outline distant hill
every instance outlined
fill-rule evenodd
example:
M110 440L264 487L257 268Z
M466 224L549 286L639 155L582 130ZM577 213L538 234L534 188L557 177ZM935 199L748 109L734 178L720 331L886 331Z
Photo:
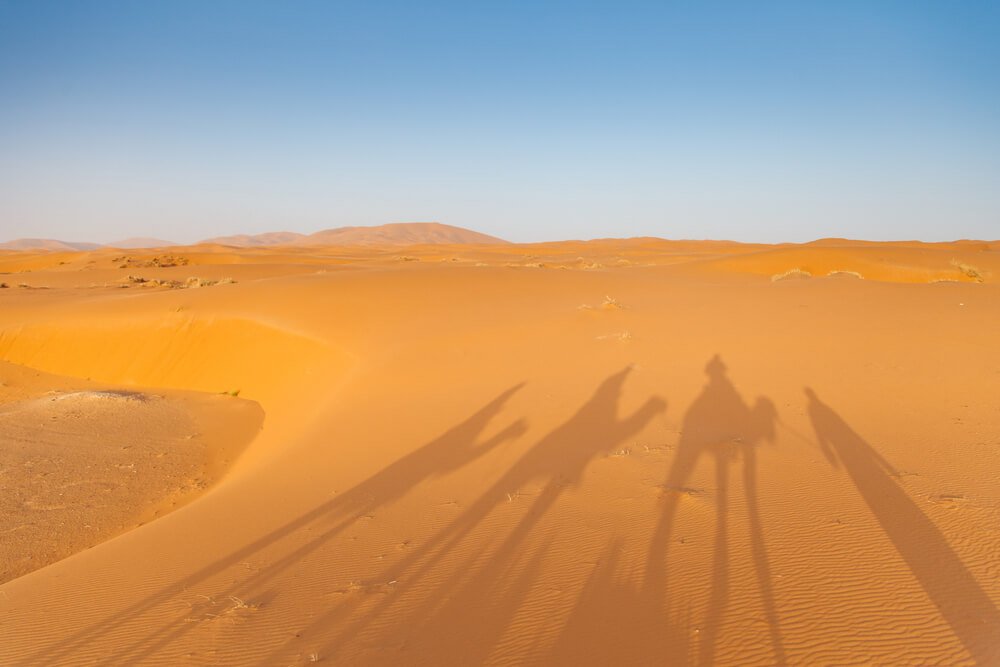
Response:
M308 235L289 232L276 232L253 235L237 235L207 239L201 242L243 247L282 245L405 245L428 244L498 244L507 242L498 238L463 228L434 222L413 222L409 223L393 223L376 226L363 226L343 227L324 230Z
M150 248L165 247L178 245L172 242L160 239L145 237L134 237L106 244L104 247L124 249Z
M101 247L101 244L72 242L68 242L51 239L22 238L0 244L0 249L9 250L30 250L59 251L68 252L86 250L93 250Z
M293 232L271 232L252 235L244 234L209 238L199 242L201 243L226 245L241 247L246 247L295 244L306 237L306 235Z
M508 243L501 239L464 228L431 222L423 223L395 223L365 227L346 227L324 230L310 235L303 240L303 244L314 245L404 245L427 244L499 244Z
M327 245L410 245L433 244L506 244L505 240L463 228L434 222L414 222L410 223L393 223L376 226L358 226L334 228L307 235L293 232L271 232L252 235L243 234L208 238L199 243L246 247L289 245L302 246ZM104 247L126 249L166 247L177 245L172 242L154 238L135 237L107 244L65 242L52 239L20 239L0 244L0 249L13 250L71 251L92 250Z

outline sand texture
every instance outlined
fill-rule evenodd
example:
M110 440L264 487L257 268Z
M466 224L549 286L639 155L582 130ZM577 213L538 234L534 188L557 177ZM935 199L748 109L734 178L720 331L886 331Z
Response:
M490 242L382 246L376 238L368 245L224 246L0 252L0 509L0 665L238 665L515 665L997 665L1000 656L1000 242L869 243L832 239L810 244L772 246L642 239L521 245Z

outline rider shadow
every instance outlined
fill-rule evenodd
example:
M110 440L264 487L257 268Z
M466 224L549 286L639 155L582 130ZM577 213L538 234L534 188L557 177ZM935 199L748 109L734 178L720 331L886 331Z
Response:
M843 467L880 525L942 616L977 664L995 664L1000 658L1000 611L951 547L942 533L895 481L895 470L875 449L859 435L831 408L822 402L813 390L807 387L808 412L820 446L831 465Z
M729 601L730 573L730 540L729 515L731 467L741 462L742 483L748 513L752 558L776 664L786 664L773 589L769 558L767 554L758 496L756 452L760 441L774 441L777 415L772 401L759 396L752 407L746 404L729 379L721 358L716 354L707 365L708 382L685 414L675 455L664 484L665 502L649 548L645 593L661 608L669 604L667 580L669 572L668 553L679 503L694 490L687 487L698 464L705 458L714 463L716 511L710 594L706 619L700 630L696 662L707 665L714 664L715 649Z

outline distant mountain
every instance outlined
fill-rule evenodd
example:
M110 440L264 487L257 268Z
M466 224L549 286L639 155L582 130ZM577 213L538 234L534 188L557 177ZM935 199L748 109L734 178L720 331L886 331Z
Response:
M145 237L133 237L126 239L106 244L104 247L124 249L154 248L178 245L172 242L160 239Z
M293 232L271 232L252 235L245 234L208 238L198 243L226 245L241 247L246 247L295 244L301 239L305 239L306 235Z
M239 247L252 247L285 245L304 246L329 245L409 245L432 244L504 244L509 242L502 239L459 227L432 222L414 222L410 223L393 223L376 226L358 226L334 228L307 235L293 232L273 232L250 235L244 234L209 238L199 243L215 244ZM103 247L125 249L152 248L174 246L172 242L154 238L135 237L107 244L77 243L48 239L20 239L0 244L0 249L14 250L59 251L65 252L98 249Z
M11 250L31 250L56 251L69 252L87 250L92 250L100 248L101 244L88 243L68 242L51 239L22 238L0 244L0 249Z
M291 232L275 232L252 235L237 235L211 238L200 242L241 247L284 245L404 245L427 244L490 244L507 243L504 240L463 228L432 222L414 222L410 223L393 223L376 226L359 226L334 228L307 235Z
M306 245L405 245L428 244L503 244L508 242L501 239L460 227L431 222L414 222L412 223L395 223L365 227L344 227L320 231L310 235L301 242Z

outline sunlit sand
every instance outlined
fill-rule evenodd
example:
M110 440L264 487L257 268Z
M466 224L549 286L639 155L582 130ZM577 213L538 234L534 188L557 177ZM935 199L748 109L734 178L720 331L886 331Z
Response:
M286 236L151 249L0 251L0 549L0 664L410 665L481 664L995 664L1000 662L1000 288L1000 242L876 243L835 240L775 246L639 239L516 245L404 226L372 237L358 232L335 245Z

